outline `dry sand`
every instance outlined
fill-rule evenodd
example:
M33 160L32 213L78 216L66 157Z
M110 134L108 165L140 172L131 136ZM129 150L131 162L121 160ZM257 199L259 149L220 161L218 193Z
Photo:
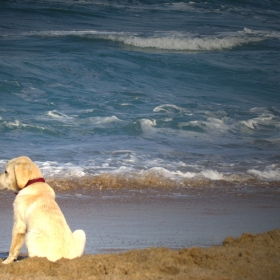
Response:
M250 234L244 234L240 237L235 239L231 237L226 238L222 246L215 246L208 248L201 248L197 247L188 249L174 250L163 248L154 248L128 251L128 252L115 254L85 255L80 258L72 260L67 260L63 259L53 263L44 258L26 258L9 265L0 264L0 279L94 279L205 279L224 279L236 279L240 280L245 279L255 279L276 280L280 279L280 230L276 229L267 233L254 235Z

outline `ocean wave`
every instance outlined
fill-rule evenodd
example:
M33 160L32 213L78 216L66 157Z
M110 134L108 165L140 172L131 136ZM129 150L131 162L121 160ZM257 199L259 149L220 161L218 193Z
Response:
M239 116L232 117L232 115L226 112L219 112L211 113L207 111L199 112L199 117L196 111L191 112L186 109L176 106L177 105L166 104L153 108L154 116L148 119L145 118L134 121L129 125L129 130L142 131L144 136L151 137L159 139L160 138L170 137L172 135L176 136L177 139L190 138L196 137L196 141L216 141L216 143L221 143L225 140L221 140L221 136L227 137L230 142L236 142L232 136L238 134L244 137L250 135L256 135L256 143L262 140L267 141L267 144L278 144L277 138L272 138L270 134L273 133L274 135L278 133L280 129L280 116L274 108L256 110L245 113L248 117L244 119L244 115L241 111ZM207 135L207 139L205 139L205 135Z
M216 112L210 112L207 110L191 110L172 104L165 104L154 107L149 118L139 118L132 116L121 118L113 114L107 116L95 115L99 112L92 109L86 110L79 110L74 112L53 110L43 112L33 116L27 120L22 120L4 116L0 116L0 131L20 130L37 132L55 135L72 132L84 134L96 128L96 132L105 130L109 131L112 127L119 128L121 132L129 133L129 135L136 135L157 140L168 139L169 141L171 136L177 138L171 141L184 141L186 138L204 142L222 144L226 136L228 143L243 143L232 136L238 134L242 137L255 136L250 140L257 145L264 144L274 146L279 144L279 140L277 136L280 130L280 112L275 108L253 108L244 112L241 111L232 116L231 112L218 111Z
M259 129L267 127L267 128L271 128L271 126L275 127L276 128L280 128L280 120L276 119L276 117L272 114L263 114L259 117L254 118L244 121L240 121L240 124L245 126L253 130Z
M267 132L275 133L279 132L280 126L280 113L275 107L267 108L256 107L251 109L246 113L247 117L245 120L243 112L239 112L240 116L233 118L226 112L200 112L201 120L196 120L182 121L177 124L178 128L185 131L189 132L206 133L211 136L218 135L229 135L236 132L244 134L244 133L249 134L261 132L269 133ZM193 117L192 115L184 113L186 115ZM239 119L243 118L243 120ZM278 141L274 141L275 143Z
M238 190L246 190L250 187L258 187L265 189L274 188L279 194L280 188L280 169L278 165L274 165L268 166L264 169L250 169L237 173L228 171L224 172L213 169L204 168L198 166L201 170L194 171L192 170L188 171L174 170L174 165L170 170L167 163L162 163L165 167L161 166L157 166L149 168L144 168L136 170L133 166L138 160L132 155L134 151L126 150L119 150L114 152L113 156L122 157L129 155L129 166L121 165L114 167L105 162L102 163L97 161L88 162L83 166L69 162L62 164L56 161L44 161L46 162L35 161L41 170L44 177L57 190L65 190L76 191L82 189L94 190L95 189L135 189L160 188L165 189L184 188L227 188L235 188ZM3 170L8 160L0 160L0 169ZM189 167L180 161L177 165L185 168ZM191 164L190 169L196 167ZM90 164L95 166L90 168Z
M226 180L229 178L222 173L215 170L209 170L207 169L200 172L194 172L170 171L165 168L161 167L152 167L148 172L152 172L158 175L175 180L189 179L198 178L204 178L212 180ZM143 174L148 171L144 171Z
M172 190L176 189L177 190L205 189L209 188L214 189L221 190L227 193L230 193L235 191L239 193L257 191L257 192L268 191L274 193L279 193L280 187L280 181L265 181L253 176L247 176L240 180L212 179L202 176L194 178L184 178L181 180L175 180L169 177L164 176L156 171L145 171L147 172L124 174L104 173L92 176L68 177L47 177L46 180L55 190L62 191L66 190L75 192L83 190L104 190L109 189L113 190L124 189L133 190L137 189L143 191L149 189L160 189L164 191Z
M95 176L105 174L107 174L131 177L138 176L143 176L143 177L152 175L157 177L166 178L169 180L176 182L181 182L187 179L205 179L213 181L243 182L250 180L273 181L280 181L280 170L279 166L275 164L261 169L246 169L242 172L236 173L233 169L230 173L230 169L226 172L219 171L215 169L209 169L200 165L188 165L183 162L179 162L171 164L160 159L156 160L148 159L142 163L146 166L141 167L139 164L139 159L135 156L133 151L129 150L119 150L111 152L118 165L116 166L113 161L113 158L109 158L107 161L100 159L92 160L84 164L86 165L77 165L70 162L63 164L54 161L40 162L35 162L43 172L44 176L51 177L72 177ZM0 168L2 163L3 165L5 161L0 161ZM185 170L189 167L190 171Z
M147 134L153 134L157 132L158 130L155 128L154 128L156 125L156 120L152 119L154 120L145 119L141 119L140 122L142 131Z
M227 118L217 119L219 118L217 118L210 117L203 121L194 120L196 121L182 122L178 123L178 128L183 129L190 130L198 132L207 132L211 134L218 134L227 133L232 127L232 125Z
M168 8L172 10L183 11L193 11L197 9L195 6L196 3L192 1L187 2L189 3L180 2L172 3L169 5L168 4Z
M262 171L253 169L248 170L248 173L252 174L260 178L265 180L269 180L280 181L280 168L273 170L266 170Z
M27 35L31 36L48 37L52 38L59 37L76 37L99 40L105 40L122 43L126 45L141 48L153 48L162 50L179 51L210 51L231 49L243 45L260 42L269 38L280 38L280 36L277 32L263 31L255 31L246 28L242 31L212 35L202 35L198 36L196 35L184 34L177 32L158 32L151 36L143 36L138 34L125 32L103 32L94 30L80 31L52 31L32 32Z
M153 112L157 112L174 113L181 113L185 111L184 108L182 108L173 104L166 104L158 106L153 109Z
M16 119L12 121L3 121L0 116L0 131L11 130L15 130L19 129L29 131L35 132L36 131L45 133L50 134L55 134L55 131L52 129L48 127L45 127L41 125L33 124L28 124Z
M94 117L82 118L79 114L75 115L68 115L64 113L60 112L56 110L52 110L47 112L43 115L37 117L38 120L50 121L50 125L52 121L59 122L67 124L67 126L71 127L75 127L79 126L82 132L81 128L84 124L85 128L83 129L88 129L87 126L88 124L93 125L93 127L101 128L106 127L108 127L117 123L121 123L123 121L122 120L115 116L116 115L103 117L99 116ZM82 113L86 113L91 114L94 110L95 109L90 109L88 110L82 111Z
M109 117L92 117L88 119L89 122L93 124L94 124L94 126L98 127L102 126L101 127L110 125L114 125L115 123L122 122L122 120L121 120L115 116L111 116Z
M253 131L262 130L260 129L271 130L278 130L280 127L280 116L279 112L275 107L269 108L255 107L250 109L250 113L255 116L252 118L245 120L239 121L239 125L240 125L249 129Z
M67 115L60 112L56 110L51 110L53 111L48 111L46 114L46 115L54 120L58 120L63 121L68 120L66 121L71 120L74 118L70 116L67 116Z
M210 36L191 38L187 38L183 36L168 36L164 37L160 36L156 36L147 38L132 36L126 38L117 38L113 39L125 43L123 44L129 45L140 48L152 48L164 50L185 51L210 51L227 49L231 49L235 47L251 43L259 42L263 40L262 38L252 38L230 37L219 38L215 36L208 37Z
M67 163L62 165L57 162L53 161L48 161L46 162L39 162L37 163L40 167L41 170L45 177L46 176L52 177L55 176L61 176L63 173L63 176L68 177L74 177L78 178L86 175L86 172L85 172L83 167L75 165L72 163Z
M240 33L242 33L249 34L262 37L265 38L271 38L280 39L280 32L278 31L261 30L256 30L250 29L245 27L243 32Z

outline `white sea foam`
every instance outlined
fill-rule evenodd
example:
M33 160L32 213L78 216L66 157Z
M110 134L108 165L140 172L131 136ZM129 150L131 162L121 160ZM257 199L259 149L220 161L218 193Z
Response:
M24 124L18 120L14 120L16 121L4 121L3 124L7 127L11 128L24 126L26 124Z
M143 119L141 120L140 121L141 127L143 132L149 134L151 134L156 133L156 129L154 128L156 125L156 120Z
M149 169L148 172L153 172L158 173L166 177L174 179L187 178L203 177L208 179L215 180L221 180L225 179L225 178L224 174L219 172L215 170L204 170L200 172L187 172L175 171L171 171L163 167L153 167ZM142 171L145 173L148 171Z
M243 133L251 133L262 129L274 131L280 129L280 118L279 114L276 109L272 108L271 110L266 108L258 108L256 107L249 110L250 112L249 116L255 116L244 120L239 120L228 117L225 113L221 112L220 116L216 117L215 114L206 112L204 116L210 115L214 115L201 120L194 120L182 122L178 122L178 127L181 129L193 130L199 132L206 132L210 135L229 135L231 131L239 131Z
M262 30L253 30L248 28L244 28L243 32L246 34L249 34L262 37L265 38L272 38L279 39L280 37L280 32L278 31Z
M178 123L178 127L181 129L186 128L195 128L193 129L197 128L203 131L204 131L205 128L206 130L206 124L202 123L204 122L196 121L190 121L188 122L182 122Z
M215 170L206 170L199 173L204 176L206 178L208 178L212 180L220 180L224 179L224 175L221 173Z
M222 173L215 170L207 170L209 169L198 172L182 172L180 171L172 172L172 174L182 178L189 178L202 177L202 176L208 179L215 180L225 180L226 178L226 176Z
M263 179L280 181L280 168L273 170L270 169L262 171L254 169L252 169L248 170L248 173L250 174L257 175L255 176L259 177Z
M66 163L61 163L54 161L48 161L44 162L36 161L35 162L42 171L44 177L82 177L86 175L98 175L108 173L119 175L133 174L137 171L137 174L145 176L148 174L153 173L178 182L185 179L190 179L194 180L199 179L205 179L215 181L223 180L230 181L238 181L242 182L248 179L257 177L261 180L268 181L280 181L280 170L277 164L268 166L263 170L251 169L244 173L225 173L212 169L208 169L201 166L196 166L190 165L189 167L193 169L195 167L196 171L181 171L178 169L182 168L186 169L188 166L183 162L168 163L161 159L155 159L151 160L147 159L142 159L136 156L133 151L127 150L119 150L112 152L112 157L105 159L95 159L85 162L83 166L74 164L70 162ZM1 159L0 164L0 168L3 169L7 161ZM140 167L140 161L143 168ZM138 165L137 169L134 168Z
M112 154L129 154L134 152L131 150L115 150L117 151L113 151Z
M152 110L154 111L152 112L166 112L168 113L179 112L179 113L184 111L184 109L172 104L166 104L158 106Z
M171 32L166 33L162 32L155 33L155 35L147 37L138 34L123 32L103 32L94 30L80 31L54 31L32 32L28 34L32 36L51 37L68 37L66 36L82 37L92 39L100 39L113 41L140 48L152 48L164 50L185 51L209 51L229 49L246 44L258 42L265 40L269 37L278 37L278 33L258 32L257 31L253 32L246 29L245 30L233 33L209 35L201 35L201 36Z
M153 48L165 50L188 51L209 51L218 50L229 49L246 44L254 42L258 42L263 40L262 38L250 37L234 37L236 36L220 38L216 36L192 37L176 36L166 36L164 37L160 36L156 36L147 38L135 36L118 37L114 36L108 36L108 39L122 42L125 44L141 48Z
M198 120L191 121L187 122L182 122L178 123L178 127L181 129L185 127L188 128L197 128L204 132L208 131L207 132L212 135L219 135L224 133L228 133L228 130L235 126L232 124L230 119L226 117L220 119L212 117L210 117L205 120L198 121Z
M91 113L95 110L93 109L88 109L84 111L87 113Z
M42 130L46 130L46 128L42 126L37 125L29 124L24 123L18 120L13 120L15 121L3 121L2 125L3 124L6 127L11 128L9 129L24 128L37 129Z
M48 111L46 115L54 119L59 120L69 120L74 118L66 115L56 110L51 110L53 111Z
M119 122L123 121L121 120L115 116L111 116L109 117L92 117L88 119L88 120L96 126L100 126L113 124Z
M210 132L214 133L218 132L223 133L227 133L229 129L230 129L235 125L231 123L231 119L224 117L221 119L210 117L207 120L206 125L209 131Z
M192 178L196 177L198 173L194 172L184 172L186 173L179 171L175 171L177 172L173 172L173 174L183 178Z
M39 167L41 170L43 174L43 176L54 176L73 177L81 177L85 175L84 167L75 165L71 163L61 164L57 163L59 162L51 161L43 162L35 161L35 162Z
M169 9L173 10L186 11L194 10L195 9L193 5L197 3L191 1L188 3L181 2L171 3L173 4L169 5Z
M273 114L267 113L262 113L259 117L253 118L245 121L240 121L240 125L244 125L253 130L261 128L259 127L261 126L269 126L280 127L280 120L276 118Z
M266 112L266 108L264 107L254 107L249 110L249 111L253 113L261 113Z

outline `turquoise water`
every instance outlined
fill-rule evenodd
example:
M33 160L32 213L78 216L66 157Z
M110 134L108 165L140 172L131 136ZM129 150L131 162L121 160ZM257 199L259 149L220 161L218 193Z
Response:
M154 172L176 181L184 179L236 180L273 181L280 182L280 24L280 6L278 1L121 1L0 1L0 166L1 170L8 160L19 155L27 155L39 165L45 176L81 176L106 173L123 175L136 173Z

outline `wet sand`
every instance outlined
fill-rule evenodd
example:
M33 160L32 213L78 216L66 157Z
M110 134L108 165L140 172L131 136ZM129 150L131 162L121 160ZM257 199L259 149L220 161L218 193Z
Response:
M74 260L61 260L55 263L39 258L25 259L8 266L0 265L0 279L187 279L279 279L280 257L280 234L278 230L262 235L245 235L240 239L234 240L244 232L255 234L272 230L280 227L280 195L278 191L259 194L258 192L231 192L209 188L201 190L172 190L163 192L157 189L145 190L99 190L91 191L85 190L75 194L68 191L57 192L57 200L72 230L80 228L84 229L87 235L87 242L84 256ZM1 212L0 229L0 257L5 257L10 247L12 224L12 205L15 194L4 191L0 191L0 208ZM229 235L233 236L222 245L223 240ZM27 253L23 247L22 254Z
M200 246L204 247L218 245L229 235L236 237L247 231L256 234L280 227L280 193L269 193L265 194L240 192L230 194L222 189L220 192L214 189L202 190L176 190L172 189L163 193L161 189L143 190L128 190L107 190L91 192L86 191L74 196L66 193L59 193L57 199L72 230L83 228L87 234L87 243L85 252L90 254L156 247L164 247L175 249L186 247Z

